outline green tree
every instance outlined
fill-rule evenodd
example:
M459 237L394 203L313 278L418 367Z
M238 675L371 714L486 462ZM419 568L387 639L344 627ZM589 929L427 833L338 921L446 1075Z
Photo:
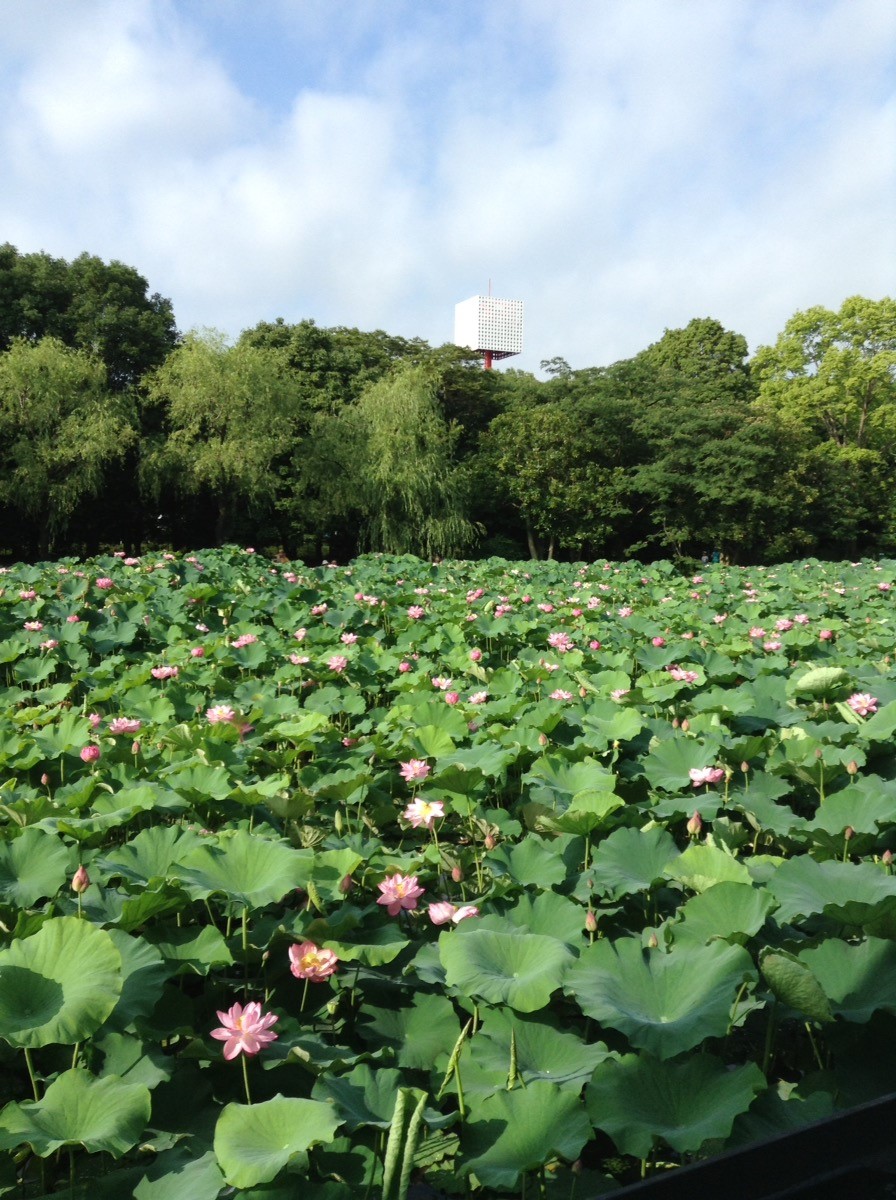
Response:
M222 334L210 331L190 335L147 380L146 404L159 410L164 432L143 459L142 470L147 494L168 504L179 495L213 502L215 510L214 538L219 544L234 536L239 513L247 508L258 518L271 510L280 481L276 465L295 449L297 405L295 381L282 352L241 343L230 346Z
M108 468L123 456L136 437L133 407L127 398L109 392L104 364L84 352L71 349L52 337L33 342L17 339L0 358L0 503L22 522L35 550L44 556L56 548L89 498L99 495Z
M468 481L454 459L455 432L442 417L437 399L438 375L430 368L403 363L392 376L368 387L356 404L330 420L322 445L327 447L326 455L318 454L318 468L327 472L330 515L334 522L358 519L361 548L392 553L414 553L426 558L460 553L474 542L478 533L467 517Z
M149 294L147 281L135 269L117 261L108 263L85 253L70 263L44 253L20 254L13 245L0 245L0 350L8 348L15 337L37 340L50 335L70 346L90 352L106 365L108 385L119 392L133 387L145 372L160 365L178 341L171 303L157 293Z

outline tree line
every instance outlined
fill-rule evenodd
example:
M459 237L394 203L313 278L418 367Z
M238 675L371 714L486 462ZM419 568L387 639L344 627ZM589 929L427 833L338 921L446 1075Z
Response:
M694 319L634 356L608 366L573 371L561 357L542 362L547 380L516 370L485 372L479 359L459 347L340 327L263 321L232 342L212 330L179 334L171 305L133 268L84 254L71 262L0 246L0 553L18 558L243 542L312 561L374 551L440 556L697 558L715 550L741 563L811 556L834 558L896 553L896 301L850 297L837 312L818 306L793 315L776 341L748 358L746 339L710 318Z

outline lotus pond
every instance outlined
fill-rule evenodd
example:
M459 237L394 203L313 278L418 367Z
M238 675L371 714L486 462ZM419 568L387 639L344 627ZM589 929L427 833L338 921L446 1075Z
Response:
M776 1134L890 1091L896 1067L896 667L893 663L896 563L802 564L682 574L669 564L445 563L378 557L314 569L231 550L12 566L0 577L0 666L6 683L0 722L0 1195L209 1200L231 1195L270 1200L399 1200L424 1186L445 1195L593 1198L651 1173Z

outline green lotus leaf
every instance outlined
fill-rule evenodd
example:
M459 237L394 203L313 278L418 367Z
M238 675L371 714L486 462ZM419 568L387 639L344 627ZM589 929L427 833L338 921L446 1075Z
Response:
M471 1060L481 1069L490 1072L506 1086L512 1060L520 1080L527 1086L536 1081L550 1082L563 1089L580 1090L597 1065L610 1054L605 1044L599 1042L587 1044L576 1034L561 1027L561 1022L545 1014L529 1017L500 1009L488 1010L480 1031L470 1043Z
M766 1087L766 1080L755 1063L733 1068L710 1054L699 1054L677 1062L660 1061L644 1056L628 1055L617 1061L609 1059L597 1067L586 1091L586 1106L594 1126L610 1135L621 1153L645 1159L660 1139L678 1153L696 1153L706 1140L727 1138L736 1117L748 1109L756 1095Z
M21 908L29 908L40 899L54 896L66 881L72 870L71 855L59 838L37 828L28 827L18 836L0 842L0 899Z
M751 957L742 947L718 941L705 945L676 945L670 952L643 950L639 938L621 938L614 942L600 940L584 950L578 963L567 972L564 987L586 1015L623 1032L634 1046L645 1049L661 1059L671 1058L711 1037L726 1034L736 993L744 981L757 979Z
M682 923L675 926L675 939L706 942L716 939L745 938L757 933L776 904L774 897L764 889L738 882L720 882L691 898L677 912Z
M583 882L592 877L597 891L615 900L640 891L646 891L656 882L663 879L666 867L680 855L673 838L666 830L658 827L642 830L627 827L616 830L602 841L595 852L591 869L583 874Z
M548 841L533 835L512 845L502 844L491 852L489 860L494 870L502 868L521 886L551 887L562 883L567 875L567 867L562 856L562 844L558 841Z
M182 879L191 895L203 899L214 893L223 894L228 900L246 908L259 908L276 902L306 883L314 852L307 850L295 850L284 842L277 842L238 830L219 846L201 844L175 866L175 872Z
M164 961L177 973L190 971L206 976L214 966L232 964L233 957L222 934L217 928L207 925L199 927L189 925L175 928L156 928L147 932L146 939L161 954Z
M375 1044L386 1044L394 1049L399 1067L429 1070L440 1054L448 1054L453 1049L460 1031L457 1015L451 1001L442 994L416 994L410 1007L366 1008L362 1010L365 1023L362 1031L365 1038L375 1039Z
M690 769L703 769L714 764L718 752L717 747L704 744L692 737L681 735L664 740L652 747L642 762L643 771L652 787L674 792L691 788Z
M820 1023L833 1021L830 1004L821 984L808 966L790 953L779 951L765 951L760 957L760 970L771 991L778 1000L811 1019Z
M0 1037L15 1046L32 1048L56 1043L69 1045L87 1038L101 1026L115 1007L122 990L122 958L109 932L75 917L48 919L36 934L13 943L0 953Z
M142 884L154 879L164 879L171 875L173 865L183 860L201 841L197 835L176 825L156 825L139 833L125 844L111 851L102 858L102 865L110 875L120 874L128 880Z
M876 834L882 829L896 823L896 784L876 776L865 776L854 784L827 797L819 807L815 817L806 827L811 830L819 830L834 836L841 836L847 827L858 833Z
M722 882L732 882L747 885L751 882L749 872L744 864L720 848L708 845L692 845L665 868L666 876L681 883L695 892L702 892Z
M128 1029L141 1017L149 1016L156 1004L163 984L175 972L175 968L165 961L160 950L140 937L133 936L120 929L109 929L109 934L121 956L122 990L115 1007L108 1019L109 1025L117 1029Z
M832 1115L834 1108L833 1096L826 1092L814 1092L806 1096L789 1095L786 1099L776 1091L769 1089L757 1098L748 1111L739 1115L735 1120L731 1135L726 1144L726 1150L737 1148L768 1140L795 1131Z
M524 894L515 905L505 910L499 915L482 917L479 921L479 926L506 931L510 926L553 937L576 949L582 945L585 916L585 912L580 905L552 891L543 891L534 896Z
M224 1179L211 1149L196 1158L196 1150L189 1144L180 1144L165 1152L158 1154L133 1188L133 1200L216 1200L224 1186ZM127 1194L123 1189L118 1195L123 1196ZM245 1192L243 1197L248 1200L249 1193Z
M780 922L788 922L799 916L805 917L825 913L852 925L860 925L872 918L879 904L896 895L896 878L886 875L871 863L818 862L806 856L784 860L766 885L781 905L776 917Z
M439 937L439 952L448 985L459 989L462 994L475 996L493 1004L505 1004L519 1012L532 1012L547 1006L552 993L560 986L564 972L574 960L574 955L563 943L552 937L519 931L501 932L489 929L460 927L456 930L444 933Z
M402 1073L394 1069L373 1070L365 1062L354 1068L350 1075L337 1076L333 1074L321 1075L316 1081L312 1090L313 1098L333 1105L338 1113L340 1123L344 1122L351 1131L367 1126L388 1130L392 1120L397 1095L403 1081Z
M242 1189L273 1180L281 1170L315 1144L331 1141L341 1120L332 1105L308 1099L291 1098L278 1095L271 1100L250 1105L228 1104L220 1114L215 1128L214 1151L220 1167L228 1184Z
M81 1144L89 1151L105 1151L119 1158L136 1144L149 1119L151 1107L150 1091L141 1083L127 1083L115 1075L96 1079L88 1071L76 1068L66 1071L49 1085L42 1100L8 1104L0 1114L0 1149L14 1149L27 1143L39 1157L46 1157L65 1145Z
M548 1082L536 1081L525 1087L490 1095L470 1097L468 1120L463 1127L461 1142L465 1155L461 1169L464 1174L475 1173L477 1179L488 1188L513 1189L523 1173L541 1166L556 1156L570 1160L576 1159L593 1132L577 1092L563 1091Z
M823 989L833 1012L852 1022L866 1023L878 1009L896 1013L896 945L893 941L869 937L865 942L854 944L836 939L828 939L818 946L800 952L798 959L808 967Z
M816 698L831 698L837 691L850 682L850 673L841 667L817 667L805 672L797 667L797 673L788 681L787 690L790 695L807 695Z

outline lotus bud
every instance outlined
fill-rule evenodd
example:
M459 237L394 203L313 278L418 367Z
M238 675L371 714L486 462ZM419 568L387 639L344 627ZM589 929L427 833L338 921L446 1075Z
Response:
M345 895L349 893L354 885L352 875L345 875L341 880L339 884L339 890L341 894Z
M593 910L589 908L587 911L585 919L585 930L589 933L593 933L597 931L597 920L596 915Z
M454 883L460 883L464 878L463 868L458 864L453 867L451 871L451 877Z
M496 838L490 833L486 835L484 842L485 850L490 851L494 849L496 844Z
M699 836L702 830L703 823L699 811L695 811L687 823L687 833L691 838L695 838Z
M655 932L651 932L650 936L648 940L648 947L651 949L657 949L659 944L657 936Z
M741 762L740 767L741 771L745 774L748 774L750 769L750 764L745 760Z
M689 719L686 718L681 721L681 728L683 732L688 732L690 727Z
M90 885L90 879L88 874L83 865L80 864L72 879L71 884L72 891L79 895L84 893Z
M544 733L540 733L538 738L539 744L543 747L547 745L549 740Z
M50 779L49 775L46 773L42 773L40 781L41 785L45 787L49 785Z
M855 760L851 760L846 767L847 773L852 776L856 775L859 769L858 764Z
M131 751L135 756L139 754L141 749L141 745L139 741L135 740L132 744Z
M843 835L846 842L850 841L853 837L855 833L853 826L847 826L844 830Z
M672 720L671 724L674 729L678 729L680 726L680 722L677 716Z
M821 747L817 747L814 753L816 760L820 760L822 758L823 752Z
M892 865L893 859L893 852L888 848L883 851L882 857L882 861L888 868Z

